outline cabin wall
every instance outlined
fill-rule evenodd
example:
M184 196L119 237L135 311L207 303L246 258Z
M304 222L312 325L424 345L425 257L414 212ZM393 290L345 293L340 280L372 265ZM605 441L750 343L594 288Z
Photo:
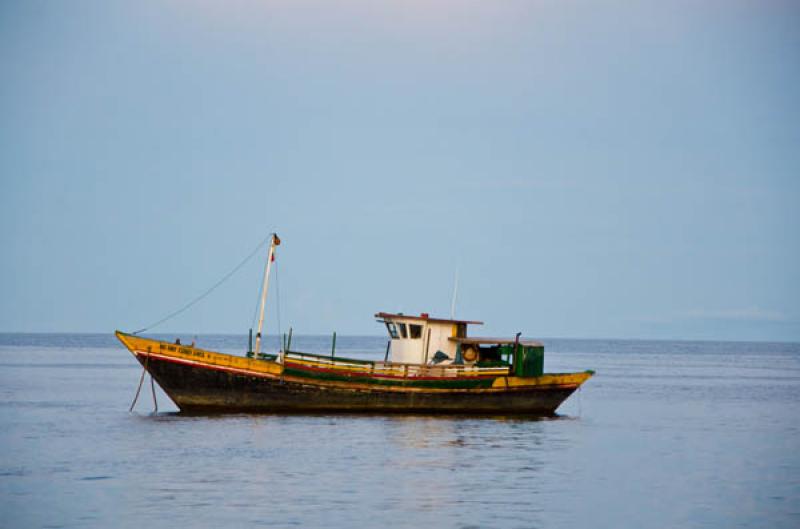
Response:
M456 343L449 340L449 338L455 336L456 332L455 326L451 324L434 324L430 326L431 330L431 336L428 357L429 362L434 357L437 351L441 351L449 356L454 361L456 354Z
M392 321L395 325L404 324L408 326L414 324L423 326L421 338L417 339L399 337L392 340L390 361L396 362L422 364L426 362L425 346L428 341L428 332L430 331L430 343L427 354L428 363L439 350L448 355L451 359L455 359L456 351L456 344L448 339L452 336L456 336L456 326L449 323L435 323L418 320L393 319Z
M391 361L395 362L410 363L423 363L425 337L426 333L425 326L423 326L422 337L418 339L406 338L400 337L396 339L392 339L391 348ZM403 324L407 325L420 323L415 321L394 320L395 325Z

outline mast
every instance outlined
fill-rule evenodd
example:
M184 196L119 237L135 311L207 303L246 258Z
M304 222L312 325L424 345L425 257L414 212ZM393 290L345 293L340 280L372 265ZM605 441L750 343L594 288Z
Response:
M280 240L275 232L273 233L269 249L267 262L265 268L260 306L260 313L256 337L254 353L255 358L260 353L261 343L261 336L265 312L265 306L269 284L271 266L274 259L274 255L276 246L280 245Z

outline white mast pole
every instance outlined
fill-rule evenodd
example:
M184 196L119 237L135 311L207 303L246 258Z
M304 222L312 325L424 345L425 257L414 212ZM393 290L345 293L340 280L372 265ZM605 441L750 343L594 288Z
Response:
M280 242L276 234L273 233L272 235L267 262L265 268L262 293L260 305L260 313L256 337L254 356L256 357L260 353L261 341L261 336L265 312L265 305L269 284L271 266L274 259L274 254L275 248Z

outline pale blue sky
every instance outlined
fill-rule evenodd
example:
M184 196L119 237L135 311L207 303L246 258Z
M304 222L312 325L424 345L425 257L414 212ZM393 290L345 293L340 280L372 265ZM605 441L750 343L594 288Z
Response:
M459 316L486 320L485 333L575 337L800 340L800 97L800 8L796 2L348 1L3 2L0 6L0 245L0 331L129 331L156 320L218 280L275 227L285 241L279 252L282 323L302 333L381 333L371 316L378 310L448 314L455 263L460 263ZM264 262L260 258L193 310L156 329L167 332L247 332ZM275 331L274 297L266 318Z

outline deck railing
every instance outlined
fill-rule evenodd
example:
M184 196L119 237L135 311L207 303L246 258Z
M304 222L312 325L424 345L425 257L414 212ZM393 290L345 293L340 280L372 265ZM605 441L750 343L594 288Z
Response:
M391 362L362 360L325 356L291 351L287 351L285 357L286 361L299 363L311 367L355 372L379 376L426 377L453 377L476 376L500 376L507 375L509 371L509 366L494 366L458 365L427 365Z

